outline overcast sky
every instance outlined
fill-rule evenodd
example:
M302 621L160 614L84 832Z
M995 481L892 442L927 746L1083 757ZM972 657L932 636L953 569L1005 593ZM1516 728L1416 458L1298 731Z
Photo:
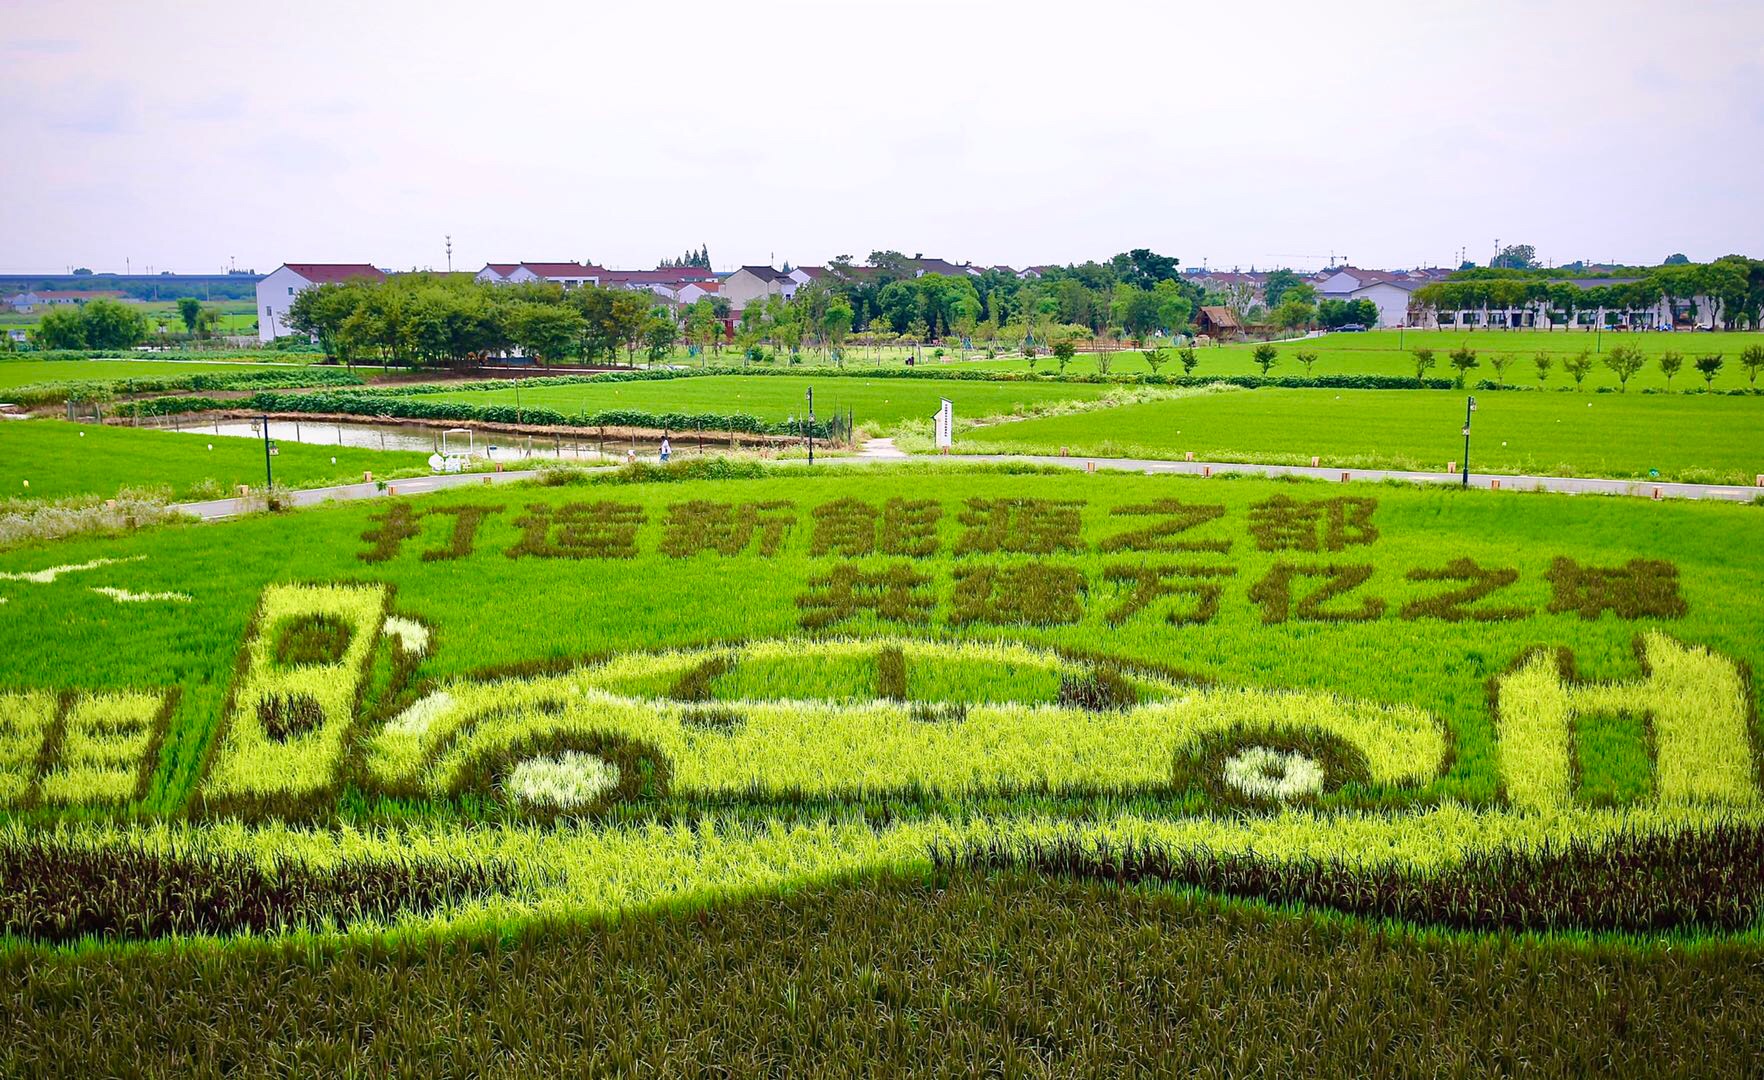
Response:
M586 259L632 269L707 243L717 269L772 259L802 264L883 248L983 263L1065 263L1146 245L1190 265L1314 267L1344 256L1365 267L1486 261L1496 241L1534 243L1541 258L1654 262L1677 250L1701 260L1734 251L1764 256L1764 2L1398 0L1220 3L1007 0L542 2L94 2L0 0L0 272L135 268L213 271L229 261L264 272L284 261L368 261L387 268L444 267L443 234L452 233L456 269L497 261Z

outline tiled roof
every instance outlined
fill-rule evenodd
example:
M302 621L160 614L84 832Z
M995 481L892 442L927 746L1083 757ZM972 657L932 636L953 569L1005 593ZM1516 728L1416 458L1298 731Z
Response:
M308 281L317 284L338 283L354 279L384 280L385 274L370 264L345 264L323 263L298 264L286 263L286 267Z

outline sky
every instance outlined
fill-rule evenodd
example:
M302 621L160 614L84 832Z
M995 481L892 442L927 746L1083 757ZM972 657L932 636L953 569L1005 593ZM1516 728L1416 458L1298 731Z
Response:
M716 269L768 262L810 264L884 248L982 264L1068 263L1143 247L1211 268L1455 265L1461 255L1484 263L1498 244L1533 243L1541 259L1653 263L1676 251L1700 261L1735 251L1764 257L1764 5L1758 0L1615 0L1122 3L1115 0L813 0L461 3L439 0L0 2L0 272L272 269L283 261L371 262L387 269L446 267L476 269L486 262L583 260L634 269L706 244Z

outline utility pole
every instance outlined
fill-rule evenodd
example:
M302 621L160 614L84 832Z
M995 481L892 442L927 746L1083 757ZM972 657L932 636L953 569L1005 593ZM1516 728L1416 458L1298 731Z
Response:
M446 248L446 259L448 272L452 273L451 250L451 234L445 234Z
M1474 396L1468 396L1467 401L1466 419L1463 426L1464 446L1463 457L1462 486L1467 489L1470 469L1469 457L1472 413L1476 410L1476 402Z

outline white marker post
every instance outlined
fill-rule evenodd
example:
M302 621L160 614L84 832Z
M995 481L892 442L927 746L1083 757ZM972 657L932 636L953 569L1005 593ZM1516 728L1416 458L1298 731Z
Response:
M953 404L949 399L944 398L935 417L935 441L940 453L949 453L953 443Z

